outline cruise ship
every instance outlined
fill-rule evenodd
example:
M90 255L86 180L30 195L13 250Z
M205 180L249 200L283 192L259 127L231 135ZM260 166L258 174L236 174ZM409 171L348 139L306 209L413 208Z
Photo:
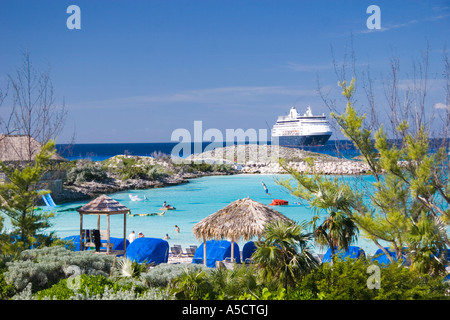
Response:
M272 144L277 144L281 146L291 147L324 145L328 140L332 134L329 122L324 114L317 116L312 114L310 106L309 105L304 115L299 115L295 107L290 108L289 116L279 116L275 125L273 126L271 134L272 140Z

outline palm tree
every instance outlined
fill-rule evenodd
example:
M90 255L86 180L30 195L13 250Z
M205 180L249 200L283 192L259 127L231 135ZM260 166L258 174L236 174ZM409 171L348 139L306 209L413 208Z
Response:
M339 211L330 210L328 217L319 225L317 227L317 223L319 220L319 216L317 215L313 217L312 223L314 231L314 236L318 244L322 245L326 245L330 247L332 256L334 256L336 248L342 248L347 251L351 243L357 239L358 229L354 221L344 213Z
M215 298L210 294L214 294L212 284L208 280L208 274L203 270L190 270L186 267L182 274L174 279L171 283L170 288L171 293L178 299L185 300L193 300L209 298L211 299Z
M352 208L363 206L358 195L348 183L342 183L339 177L329 178L313 171L314 178L300 173L287 165L285 161L280 161L281 166L298 182L296 187L291 184L290 180L279 180L278 183L287 189L291 194L307 201L316 212L311 221L314 237L319 244L330 246L333 256L337 247L347 250L350 244L357 239L359 230L355 221L352 217ZM319 224L320 219L319 214L324 211L327 215L323 221Z
M299 225L292 221L276 221L267 225L264 234L264 241L257 243L257 248L252 256L253 261L258 265L261 277L268 283L272 282L281 283L286 290L290 286L294 286L299 278L307 274L318 265L309 248L309 243L312 239L312 233L303 233L304 225Z

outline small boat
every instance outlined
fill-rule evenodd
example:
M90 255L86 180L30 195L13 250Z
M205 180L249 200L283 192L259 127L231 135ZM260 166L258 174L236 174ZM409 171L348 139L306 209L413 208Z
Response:
M279 205L288 205L288 201L279 199L273 199L272 203L268 204L272 206Z

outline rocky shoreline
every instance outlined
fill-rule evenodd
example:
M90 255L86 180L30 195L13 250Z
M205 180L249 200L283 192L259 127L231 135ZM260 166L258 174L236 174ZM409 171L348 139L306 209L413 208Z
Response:
M310 167L308 163L304 161L298 162L287 162L287 166L294 169L300 173L307 174L314 172L325 175L356 175L367 174L369 171L369 166L365 163L348 160L343 160L330 162L317 160L314 164L313 168ZM288 172L277 163L268 163L252 162L243 166L241 172L251 174L284 174Z
M199 154L190 155L187 159L189 161L202 161L213 164L216 163L230 164L238 168L240 173L255 174L283 174L287 172L279 165L279 159L284 159L287 166L297 170L298 172L308 174L312 171L322 174L329 175L354 175L367 174L369 171L369 166L362 161L339 158L324 154L310 152L298 149L266 145L237 145L228 147L217 149ZM309 158L315 161L312 169L308 163Z
M218 175L224 175L226 174L217 172L215 173L201 173L191 174L193 173L177 174L172 176L161 178L157 180L133 179L122 180L113 178L102 181L91 181L76 185L64 185L62 194L53 196L54 200L59 203L66 203L86 200L90 200L102 194L108 194L122 191L148 189L155 188L159 188L187 183L192 179L205 176Z

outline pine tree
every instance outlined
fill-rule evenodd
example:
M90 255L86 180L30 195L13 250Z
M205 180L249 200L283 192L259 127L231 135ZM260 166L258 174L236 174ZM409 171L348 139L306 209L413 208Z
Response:
M410 258L412 263L411 267L423 272L438 273L444 270L447 251L446 245L450 245L446 231L450 221L450 201L448 171L448 158L445 146L434 153L429 153L429 135L422 125L416 132L409 133L407 122L400 123L396 129L400 139L392 144L382 126L376 132L364 126L365 115L358 115L352 104L354 85L354 78L348 87L345 81L339 84L347 101L347 108L343 114L332 113L344 135L352 141L369 167L373 182L366 180L361 188L353 188L348 179L330 178L319 175L307 176L300 174L281 161L281 165L299 182L295 188L287 180L279 182L295 195L307 201L313 208L342 213L352 220L368 239L372 240L391 260L393 259L381 243L387 242L398 258L406 256Z
M35 243L38 232L51 226L49 220L54 214L43 211L36 211L36 203L37 199L49 191L38 190L39 183L43 175L47 170L50 157L55 153L55 143L51 140L43 146L33 161L22 167L17 166L13 167L0 162L0 168L5 174L7 178L0 186L0 211L10 218L13 229L7 242L4 242L2 248L5 253L15 253L28 248Z

